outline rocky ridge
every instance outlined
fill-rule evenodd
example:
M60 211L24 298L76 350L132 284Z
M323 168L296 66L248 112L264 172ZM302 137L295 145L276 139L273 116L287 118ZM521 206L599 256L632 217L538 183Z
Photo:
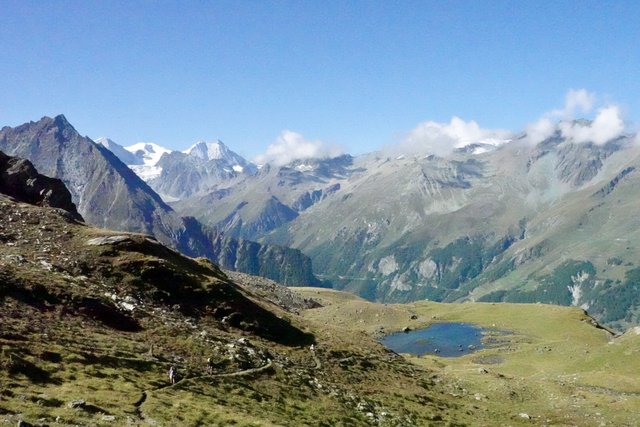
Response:
M0 130L0 149L11 155L29 159L41 173L58 178L67 186L80 214L88 223L104 228L147 234L189 256L203 256L215 261L220 257L225 245L241 246L247 243L234 243L233 239L219 237L219 233L202 226L196 219L182 217L166 204L151 188L105 147L81 136L63 115L53 118L45 117L37 122L32 122L13 128L5 127ZM247 266L257 266L242 271L260 274L260 266L270 264L276 256L279 266L286 265L290 267L288 276L281 277L278 269L272 268L267 274L270 279L305 285L319 282L310 269L310 262L300 264L299 259L304 257L299 251L281 247L252 244L256 251L238 253L235 257L238 262L224 264L226 269L243 268Z

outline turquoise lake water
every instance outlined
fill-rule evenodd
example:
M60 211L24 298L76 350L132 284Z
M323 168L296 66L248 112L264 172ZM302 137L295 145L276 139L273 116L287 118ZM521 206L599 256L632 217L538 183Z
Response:
M388 348L398 353L408 353L420 356L426 354L432 354L445 357L457 357L471 353L483 347L481 341L484 330L471 324L463 323L436 323L426 328L414 330L407 332L399 332L384 337L380 342Z

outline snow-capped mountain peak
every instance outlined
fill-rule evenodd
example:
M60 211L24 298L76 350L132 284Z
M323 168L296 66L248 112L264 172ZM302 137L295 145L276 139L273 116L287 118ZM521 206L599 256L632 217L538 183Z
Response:
M170 150L151 142L140 142L129 146L123 147L107 138L100 138L95 141L110 150L114 154L135 173L146 182L166 201L174 201L192 194L198 191L202 191L222 181L232 179L242 175L254 175L257 171L256 166L229 149L225 144L218 140L211 142L199 141L184 152Z
M96 139L93 141L108 148L109 148L109 146L114 144L119 146L119 145L109 138L105 137L101 137Z
M221 140L211 142L199 141L184 152L192 156L200 158L206 161L213 160L231 160L229 159L236 156Z
M314 166L307 164L301 164L296 166L295 165L295 169L300 172L309 172L314 170L315 169Z
M198 158L207 162L215 160L223 162L226 166L237 173L241 173L246 172L250 174L255 173L256 169L254 165L250 163L241 156L231 150L220 140L209 142L199 141L188 149L184 153L192 157Z
M172 151L156 144L151 142L140 142L124 148L133 154L142 161L142 164L149 166L155 166L162 156L164 154Z
M132 153L119 144L110 139L105 137L102 137L95 140L96 143L103 146L113 153L117 157L124 163L127 165L139 165L143 164L142 159L137 157Z
M510 138L500 138L494 137L492 138L485 138L478 141L477 140L477 144L491 145L492 146L498 147L508 143L512 141L514 139Z

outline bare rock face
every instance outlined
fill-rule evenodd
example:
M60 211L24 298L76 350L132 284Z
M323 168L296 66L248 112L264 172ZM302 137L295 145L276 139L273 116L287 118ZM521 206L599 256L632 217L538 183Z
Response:
M58 179L52 178L39 174L31 162L27 160L9 156L0 151L0 192L10 196L19 201L40 206L46 206L63 209L69 212L75 219L83 221L74 204L70 193L62 181Z

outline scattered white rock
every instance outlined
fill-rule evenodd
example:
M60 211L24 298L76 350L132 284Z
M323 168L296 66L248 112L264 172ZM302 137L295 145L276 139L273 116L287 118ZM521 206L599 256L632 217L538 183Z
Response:
M70 408L80 408L85 406L86 404L87 403L83 400L79 399L78 400L74 400L68 403L67 407Z
M399 266L395 259L394 255L390 255L381 259L378 264L378 269L383 275L387 276L393 273L398 270Z
M53 265L47 261L42 260L39 262L46 270L50 271L53 270Z
M122 308L128 311L132 311L134 310L136 306L134 304L126 302L121 302L117 304Z
M21 264L26 262L26 260L23 256L19 255L7 255L3 257L5 258L4 259L10 262L20 263Z
M112 236L106 236L98 237L90 239L85 243L88 245L97 246L117 243L125 241L130 240L130 237L125 235L116 235Z
M628 333L634 333L636 335L640 335L640 326L636 326L631 328L628 330Z

